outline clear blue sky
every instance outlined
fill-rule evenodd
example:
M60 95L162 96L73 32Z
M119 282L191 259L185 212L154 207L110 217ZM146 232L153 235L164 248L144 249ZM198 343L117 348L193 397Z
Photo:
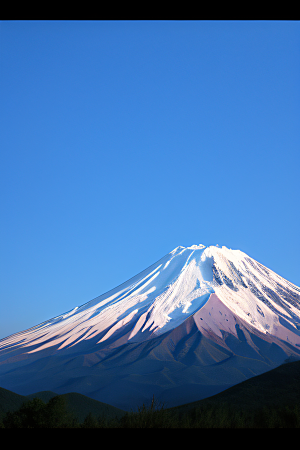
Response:
M1 194L0 337L28 328L86 302L118 285L147 267L179 245L221 245L241 250L299 286L300 282L300 201L300 23L292 21L127 21L58 21L0 21L1 76L0 81L0 190Z

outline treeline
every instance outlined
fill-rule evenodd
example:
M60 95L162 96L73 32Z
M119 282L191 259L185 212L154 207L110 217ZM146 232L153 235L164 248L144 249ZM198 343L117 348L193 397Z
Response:
M179 409L165 409L155 403L154 398L150 407L143 406L135 412L128 412L120 418L95 417L88 414L83 422L79 422L76 418L67 408L65 399L61 396L53 397L47 404L38 398L26 402L16 411L6 413L0 423L0 428L300 428L300 409L298 405L290 406L277 406L263 407L254 411L236 410L225 404L211 404L191 409L183 414Z

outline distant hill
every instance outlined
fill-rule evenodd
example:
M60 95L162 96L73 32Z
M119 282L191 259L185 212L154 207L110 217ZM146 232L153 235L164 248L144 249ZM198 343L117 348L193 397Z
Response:
M113 418L121 418L125 413L125 411L101 402L97 401L78 393L69 393L58 396L65 398L68 411L74 415L78 420L79 422L83 422L86 416L90 413L96 418L103 416L108 419ZM46 403L53 397L57 396L56 393L49 391L44 391L25 396L20 395L0 387L0 420L9 411L13 412L20 408L23 403L38 397Z
M4 415L9 411L14 411L20 408L23 402L26 401L26 397L15 393L9 390L2 388L0 388L0 421Z
M103 416L108 419L116 418L118 419L124 415L125 411L115 407L98 401L90 398L78 393L70 393L61 395L61 397L65 398L66 400L68 410L77 418L79 422L83 422L86 416L90 413L95 417Z
M58 395L57 393L50 391L42 391L40 392L39 392L24 396L26 399L31 400L34 398L38 398L45 402L46 403L52 398Z

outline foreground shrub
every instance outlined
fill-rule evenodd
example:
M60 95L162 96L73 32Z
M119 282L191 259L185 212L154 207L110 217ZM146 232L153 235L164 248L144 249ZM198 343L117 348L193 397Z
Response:
M178 426L178 420L177 415L167 410L161 405L155 401L154 396L153 398L150 407L146 407L143 403L142 407L139 407L137 412L127 412L120 420L118 425L122 428L172 428Z

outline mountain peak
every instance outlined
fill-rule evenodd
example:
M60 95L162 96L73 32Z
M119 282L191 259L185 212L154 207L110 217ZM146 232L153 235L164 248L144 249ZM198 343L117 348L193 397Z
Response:
M213 293L237 316L261 332L265 333L278 328L278 323L283 320L295 328L300 323L299 304L299 289L261 265L241 251L229 249L225 246L206 246L202 244L197 244L187 247L179 246L151 266L121 285L83 305L34 327L1 340L0 348L7 345L29 347L30 353L53 346L63 349L98 336L98 343L118 341L122 343L129 342L138 342L154 338L176 327L203 307ZM299 340L298 335L292 339Z
M51 356L54 365L60 366L61 360L66 357L65 372L47 378L40 368L33 375L41 381L41 390L49 389L56 390L56 383L64 390L72 378L82 378L80 392L85 393L88 385L81 374L91 374L93 366L98 375L90 379L91 392L96 392L107 363L115 365L120 357L124 364L124 378L131 372L131 365L134 360L142 374L146 374L146 379L157 376L164 387L173 374L173 363L179 372L191 364L193 368L192 386L198 384L201 393L208 382L213 385L211 396L227 376L226 370L218 379L218 373L222 373L220 366L209 368L210 364L228 364L232 385L236 382L237 373L250 376L263 370L266 365L275 364L292 355L300 356L300 288L292 284L241 251L213 245L196 244L187 247L179 246L155 263L124 283L92 300L67 312L26 330L0 340L0 373L5 374L6 387L13 390L10 366L18 368L18 361L25 366L24 378L16 371L15 379L28 385L33 382L26 371L27 364L43 357L47 367L47 358ZM115 377L117 381L111 392L118 388L120 397L128 395L119 385L119 370L116 365ZM67 359L73 355L82 356L73 372L73 360ZM170 360L170 366L165 373L161 367ZM177 371L175 379L170 382L170 390L177 382ZM145 366L139 364L139 358L146 358ZM235 367L235 361L240 361L241 369ZM230 362L232 356L236 356L237 349L240 354ZM177 388L181 392L181 377ZM134 383L141 378L133 376ZM182 381L188 375L182 374Z

